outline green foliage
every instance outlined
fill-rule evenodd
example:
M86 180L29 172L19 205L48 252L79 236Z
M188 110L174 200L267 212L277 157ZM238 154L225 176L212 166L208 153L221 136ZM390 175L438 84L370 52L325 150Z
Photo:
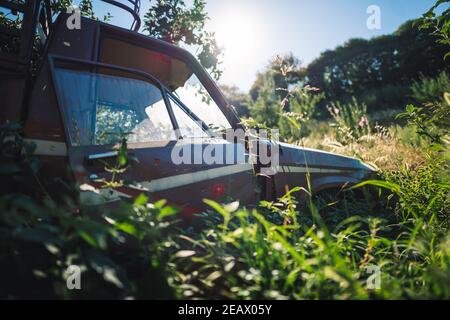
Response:
M277 126L279 118L279 113L281 109L279 99L275 93L275 83L272 77L266 76L260 89L256 101L250 103L249 108L250 114L255 121L259 123L262 123L268 127L273 128Z
M35 151L35 144L25 142L23 138L23 131L20 125L12 123L7 123L0 126L0 176L3 182L0 186L0 194L8 192L13 192L20 190L21 193L38 197L44 197L48 196L38 176L41 165L39 161L30 155Z
M56 202L44 189L45 184L38 175L37 161L32 155L33 147L22 140L20 126L10 124L0 128L0 144L1 148L0 167L3 182L9 184L7 189L2 189L0 196L0 280L1 284L0 293L1 298L64 298L174 298L173 290L169 287L165 273L171 239L165 232L173 226L174 219L170 217L178 211L165 205L165 200L149 205L145 196L141 195L132 203L123 202L114 210L83 207L73 201L70 192L60 197L64 200ZM68 290L66 283L69 267L73 265L80 267L82 290ZM122 143L118 151L117 166L124 167L127 161L126 143ZM20 188L10 188L13 182L20 183ZM34 193L32 187L37 189Z
M388 113L394 110L402 109L407 103L411 102L411 89L409 85L401 84L385 84L379 87L369 88L357 93L357 97L358 101L367 105L367 109L373 119L378 114ZM343 103L350 103L354 96L347 95L339 99ZM393 116L386 119L382 119L390 123L392 123Z
M324 52L306 68L305 76L310 84L319 88L325 93L328 100L345 102L353 95L360 101L368 104L370 112L386 108L398 108L409 102L407 96L396 91L396 87L406 92L411 83L421 75L433 77L447 68L447 64L442 58L449 49L442 43L436 44L434 34L428 29L417 30L416 21L407 21L394 34L377 37L369 40L359 39L353 39L333 50L329 50Z
M317 93L315 94L296 94L289 100L290 104L290 112L282 112L278 124L279 129L282 137L288 137L292 140L298 140L309 135L311 131L311 123L317 111L318 105L324 100L324 93Z
M278 127L281 137L285 139L297 140L305 136L309 133L309 126L313 117L317 112L317 105L323 100L324 96L322 93L310 94L311 91L318 91L317 89L309 86L304 86L299 80L300 69L298 60L290 54L286 57L277 56L273 62L269 65L270 71L260 75L260 83L257 88L253 87L251 93L257 96L256 101L250 103L249 109L251 117L258 123L262 123L264 126L272 128Z
M88 18L96 20L100 20L98 16L95 14L92 2L92 0L81 0L78 5L81 15ZM51 1L50 6L54 14L58 14L60 12L66 12L67 8L75 4L71 0L59 0L55 1ZM102 21L107 22L112 18L112 14L108 13L102 17Z
M132 132L121 132L118 134L114 133L108 135L117 135L119 139L118 147L117 145L116 149L117 153L116 159L114 164L110 164L108 161L103 161L105 171L111 173L111 177L108 181L106 180L100 180L100 182L103 182L103 188L117 188L123 186L124 182L121 180L117 181L118 175L122 174L127 170L130 158L134 158L128 152L127 140L127 136Z
M2 283L0 294L1 298L57 298L61 299L74 298L169 298L173 296L164 276L166 259L158 250L163 247L162 242L166 243L171 239L163 237L164 231L171 225L162 216L167 209L162 202L149 207L139 198L140 203L129 205L123 204L117 213L102 211L95 219L86 211L77 211L73 205L57 205L50 200L41 206L31 198L21 195L1 195L0 200L0 228L1 248L0 252L1 272L0 279ZM68 276L67 271L70 265L77 265L81 271L81 290L67 290L66 281Z
M8 12L0 12L0 26L6 30L11 33L20 32L22 21L22 17L17 14L17 15L13 12ZM3 53L13 54L17 54L20 46L20 37L16 35L10 34L10 35L3 31L0 35L0 52Z
M228 103L234 106L237 113L240 118L244 117L246 118L250 116L249 109L250 95L240 91L238 87L236 86L220 85L220 88L226 99Z
M276 95L280 101L284 99L290 86L298 84L303 79L304 73L304 68L302 68L300 60L291 53L281 56L277 55L275 58L271 60L267 66L265 71L257 74L256 79L249 92L253 101L257 100L261 89L265 86L268 78L270 78L276 89ZM289 110L289 105L287 105L285 109Z
M335 137L338 142L344 145L355 141L365 135L370 134L370 128L369 121L367 117L367 105L358 103L354 97L352 103L344 104L337 102L328 109L334 120L333 126L335 133Z
M433 143L434 147L443 150L440 145L448 143L448 138L450 123L450 80L446 72L442 72L437 78L422 78L420 82L415 82L412 87L413 97L417 101L423 104L420 107L410 104L406 107L406 111L398 114L397 118L402 119L406 119L409 125L413 126L419 134L428 138Z
M427 219L429 227L437 227L439 232L446 232L449 228L450 199L449 195L450 187L449 172L450 166L442 157L436 156L429 156L429 161L425 164L413 171L406 167L401 168L397 171L385 174L388 181L394 181L396 185L395 190L400 199L399 204L403 208L400 210L408 215L412 215L417 219ZM439 222L433 224L435 220Z
M420 78L418 81L414 81L411 87L411 95L416 103L439 102L444 102L444 95L446 92L450 92L450 77L447 72L443 71L436 78L424 77Z
M402 144L423 150L429 146L429 140L418 134L415 128L411 126L402 126L398 125L393 126L388 129L390 135L396 137Z
M433 34L438 37L438 43L445 45L450 46L450 7L443 11L441 15L436 15L435 11L440 7L445 4L450 2L449 0L439 0L425 13L420 21L420 29L434 29ZM447 59L450 55L450 50L445 54L444 59Z
M67 198L65 202L57 204L49 198L39 201L23 194L12 194L5 191L0 195L0 234L1 296L6 298L183 298L268 299L376 299L450 298L449 277L450 268L449 197L448 165L443 158L431 156L425 164L413 170L407 168L384 174L384 180L368 181L352 191L341 190L311 197L310 190L299 187L291 189L277 201L263 201L258 208L247 209L234 202L223 205L210 200L204 200L213 210L202 213L191 228L182 227L172 216L178 211L161 200L151 205L143 194L130 203L123 201L114 211L96 208L83 208ZM16 175L27 177L20 167L8 172L9 163L28 163L32 147L24 146L20 136L20 127L12 126L1 130L2 157L0 167L5 176ZM73 264L81 268L82 290L66 290L67 268ZM379 267L381 272L381 288L372 290L367 284L372 266ZM128 160L126 140L123 136L116 163L118 167L125 167ZM364 185L373 185L373 190L364 189Z
M388 189L387 201L375 202L345 216L339 211L355 202L346 202L338 207L338 200L319 207L317 200L309 199L307 208L297 206L294 196L300 192L307 195L309 191L295 188L277 202L262 202L260 208L251 210L241 209L236 206L222 206L211 201L207 202L219 215L210 213L201 215L202 221L208 226L199 233L180 236L178 242L189 255L178 256L173 265L178 271L173 280L180 295L185 298L276 299L358 299L379 298L390 299L419 298L448 298L450 294L448 283L450 268L448 221L448 201L445 197L450 186L433 181L439 165L432 167L422 167L416 176L406 172L389 177L387 181L373 181L365 183ZM381 273L381 288L372 290L366 285L370 274L367 270L372 266L379 266ZM330 224L324 221L325 209L338 220ZM394 211L383 219L379 209ZM427 186L421 190L417 189L423 184ZM370 201L380 201L379 197ZM395 203L390 205L389 199Z
M444 143L443 139L448 135L449 115L450 115L449 106L447 105L429 103L420 108L410 104L406 107L406 111L397 115L397 118L407 120L409 125L414 126L419 134L429 138L433 144L440 144Z
M188 8L184 2L179 0L157 0L145 15L144 20L144 29L150 35L175 44L180 44L191 45L197 48L197 56L200 62L205 68L209 70L216 79L220 78L221 72L219 68L219 58L222 50L217 44L214 33L209 32L205 30L205 23L208 18L205 8L206 1L202 0L193 0L192 7Z

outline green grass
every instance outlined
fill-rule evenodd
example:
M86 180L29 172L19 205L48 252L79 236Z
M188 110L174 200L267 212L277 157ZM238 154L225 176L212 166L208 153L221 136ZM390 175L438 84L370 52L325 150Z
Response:
M208 201L219 215L203 214L202 220L207 226L205 231L182 235L176 241L183 250L192 250L191 256L173 262L169 267L176 272L173 284L179 296L187 298L280 299L370 299L449 298L450 290L450 254L448 226L448 185L435 181L432 175L439 169L437 165L418 168L417 174L399 172L379 181L371 181L366 184L380 187L384 190L366 190L366 198L357 197L350 191L337 202L326 202L319 207L320 199L310 199L307 207L299 210L290 196L284 198L278 203L263 203L260 209L246 210L241 208L234 211ZM367 281L371 274L369 270L374 267L380 269L381 281L379 290L368 288Z
M205 199L211 210L201 213L192 226L186 226L177 218L176 209L166 205L163 200L149 205L144 195L129 203L125 202L115 211L81 210L67 197L57 203L41 192L30 192L41 196L31 197L21 193L3 193L0 197L0 277L2 298L168 298L209 299L213 298L236 299L407 299L450 298L449 163L445 153L410 145L408 141L401 141L387 132L370 134L370 139L360 139L348 145L339 147L341 153L371 157L384 152L388 159L377 163L381 169L379 180L366 182L354 189L308 196L301 204L297 201L299 193L309 193L307 188L295 188L275 202L261 202L257 208L247 209L236 202L220 204ZM25 149L33 150L17 137L1 141L2 176L7 185L9 180L34 185L39 176L37 167L28 155L20 162L10 154L26 154ZM67 268L75 264L82 269L82 290L66 290ZM373 270L379 270L380 286L377 290L369 285L374 283ZM414 156L404 150L415 150L421 156ZM333 132L323 132L322 138ZM320 141L320 134L313 138Z

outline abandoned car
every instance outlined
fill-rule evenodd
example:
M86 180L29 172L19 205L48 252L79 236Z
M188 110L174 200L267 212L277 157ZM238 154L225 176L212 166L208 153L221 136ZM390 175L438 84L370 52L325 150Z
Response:
M0 123L17 122L23 123L25 138L36 145L35 155L43 161L43 172L49 175L72 178L81 189L81 194L94 191L98 199L86 196L86 201L112 201L121 197L133 198L143 193L153 199L165 199L183 208L183 213L188 215L204 208L203 199L208 198L220 201L226 198L237 199L243 204L257 203L261 199L275 199L283 195L288 187L307 186L307 174L313 192L340 187L361 182L375 172L372 168L356 159L327 152L259 139L270 148L276 144L278 158L273 174L260 174L267 165L257 161L249 161L251 154L248 143L240 138L230 141L220 136L211 136L209 128L214 127L245 131L233 107L229 105L218 87L191 53L175 45L137 33L139 16L130 8L135 17L134 30L129 30L86 18L81 18L81 28L70 30L65 23L70 15L63 13L53 20L47 11L48 1L29 1L24 4L1 0L0 5L9 10L17 10L23 13L23 27L18 37L20 45L16 53L0 52L0 94L5 99L1 102ZM126 170L120 173L120 179L127 182L115 188L101 188L102 181L111 179L111 170L105 170L105 163L112 162L118 155L117 146L121 138L104 132L127 132L127 149L132 157ZM213 163L191 161L179 163L173 160L174 147L184 145L203 154L213 143L216 157L224 159ZM30 65L34 30L38 30L42 48L36 70L30 75ZM230 161L230 150L236 155Z

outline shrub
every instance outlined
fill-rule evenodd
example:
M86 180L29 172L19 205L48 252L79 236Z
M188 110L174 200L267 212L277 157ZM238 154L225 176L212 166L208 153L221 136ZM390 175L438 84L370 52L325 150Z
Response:
M293 195L302 188L294 188L277 202L262 202L260 208L251 210L239 208L235 205L223 206L211 201L207 201L216 212L200 215L208 227L201 232L181 235L177 241L185 250L189 250L189 257L178 256L171 266L178 270L173 279L180 295L185 298L275 299L356 299L379 298L397 299L414 298L450 298L449 275L450 270L449 239L448 227L441 224L448 220L448 203L442 207L448 185L432 184L417 199L412 196L417 186L430 178L427 167L423 167L415 177L404 173L384 181L371 181L365 183L384 188L388 193L369 205L352 207L353 211L329 224L323 220L324 211L337 206L335 201L320 207L311 199L307 208L298 207ZM373 291L368 284L370 274L367 270L375 266L381 269L381 287ZM356 204L353 199L334 211L335 217L344 208L349 209L348 204ZM388 213L383 216L379 215L382 210ZM434 193L437 197L425 197Z
M450 77L447 72L443 71L435 78L430 78L422 77L419 81L415 81L411 87L412 97L416 103L439 102L443 102L443 97L446 92L450 92Z
M351 104L342 104L338 101L328 108L328 109L334 120L332 127L334 128L336 140L340 143L344 145L356 140L361 137L370 133L370 128L367 116L367 105L358 103L354 97Z
M275 85L273 79L270 77L265 77L263 84L259 92L258 97L256 101L249 104L249 111L252 118L258 123L264 124L266 126L271 128L275 128L278 124L280 109L279 98L275 94Z
M312 121L317 111L318 104L324 99L324 93L319 94L297 94L290 99L290 112L281 112L281 116L278 123L280 134L283 138L289 141L296 141L311 134L312 125Z
M169 251L162 252L163 244L171 243L166 231L175 223L168 217L177 211L173 208L165 206L165 200L149 205L145 196L140 196L132 203L121 203L116 211L111 211L104 208L85 208L76 203L71 195L75 190L66 193L63 188L57 202L45 189L46 181L39 176L39 161L32 155L33 147L22 139L20 125L9 124L0 127L0 175L7 188L2 188L0 195L0 297L4 299L43 298L122 298L169 298L174 297L172 289L168 286L165 265ZM69 290L66 283L69 267L73 265L77 266L81 272L81 280L82 290Z
M412 86L413 95L416 100L422 104L420 107L412 104L407 105L406 111L398 114L397 118L402 119L406 119L408 124L412 126L416 129L417 133L429 139L435 148L442 150L441 144L448 144L448 130L450 122L450 80L447 73L443 72L435 79L425 78Z

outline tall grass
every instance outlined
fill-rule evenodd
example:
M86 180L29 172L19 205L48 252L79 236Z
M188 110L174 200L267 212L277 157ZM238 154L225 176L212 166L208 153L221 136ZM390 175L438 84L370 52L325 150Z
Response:
M358 157L380 168L379 180L366 181L352 188L312 195L309 186L292 188L282 197L273 201L263 201L255 208L246 208L235 202L221 204L205 199L211 209L200 214L191 226L183 225L176 217L177 210L162 200L151 204L143 194L131 202L124 201L114 210L81 208L72 195L76 191L65 192L56 200L47 192L39 174L39 162L32 156L33 147L25 142L18 126L8 125L0 127L0 174L3 182L0 202L0 298L109 298L132 299L142 298L237 299L373 299L450 298L450 247L449 214L450 198L449 163L444 139L439 139L441 149L432 148L429 139L413 127L370 127L364 105L354 101L350 104L336 104L330 108L336 126L308 122L311 135L297 138L296 143L330 150ZM105 168L115 175L113 180L104 183L113 189L125 183L119 178L128 161L125 136L121 136L116 165ZM82 291L67 290L67 268L74 264L81 269ZM289 120L290 130L301 128L304 119L296 119L293 113L284 114L278 102L273 102L271 113ZM441 136L448 134L448 129L439 125L449 116L444 112L431 122L439 127ZM297 107L299 112L308 103L315 104L312 98ZM256 119L246 125L258 125ZM414 121L421 121L415 113Z
M50 198L42 202L22 194L1 194L0 203L2 285L0 295L6 298L48 297L53 298L175 298L280 299L377 299L450 298L450 258L448 162L438 153L430 151L414 165L381 169L381 180L367 182L355 189L311 196L308 188L295 187L279 200L261 202L257 208L248 209L235 202L224 204L204 200L212 209L200 214L190 227L183 226L174 215L177 211L162 201L148 205L146 197L141 196L131 203L124 203L114 211L103 210L92 215L87 209L81 210L69 201L57 203ZM20 146L24 141L2 139L2 168L7 170L11 153L28 153ZM66 289L67 267L77 264L82 270L82 290L71 291ZM28 179L29 170L14 167L14 173ZM378 144L396 140L378 134ZM33 162L28 158L15 163L27 166ZM4 169L1 174L12 175Z
M284 197L272 202L263 201L257 209L242 208L233 203L224 206L206 199L213 211L200 215L201 232L183 232L175 241L181 250L170 265L171 282L180 298L291 299L371 299L450 298L450 285L449 180L449 162L442 152L430 147L429 141L415 130L409 131L416 139L412 145L410 139L399 139L396 133L410 130L397 127L393 129L376 126L372 129L366 116L366 106L354 100L349 104L335 104L328 108L334 120L334 126L322 128L323 132L301 140L300 145L310 143L361 158L380 167L380 180L366 181L350 190L314 195L308 189L298 187L288 191ZM298 203L298 193L306 194L306 202ZM290 113L284 113L291 123L296 120ZM297 129L304 123L299 121Z
M174 261L171 267L175 272L172 282L180 296L185 298L304 299L433 298L448 298L450 294L450 255L448 225L448 184L429 183L429 176L436 168L422 168L416 176L401 171L383 181L373 181L364 183L384 188L384 194L371 209L342 215L331 223L324 220L325 210L327 215L340 214L338 208L347 207L352 203L329 204L320 208L318 199L310 198L307 207L299 210L293 197L301 189L297 188L275 203L262 203L259 209L248 210L231 206L222 206L211 201L207 201L217 214L202 214L202 222L206 224L206 229L199 233L183 234L176 241L185 250L190 250L190 256ZM381 271L380 287L376 290L370 284L370 271L375 268ZM424 183L422 192L418 194L417 186ZM434 193L432 199L426 197ZM413 202L413 194L417 195Z
M344 145L355 141L365 135L370 134L370 126L367 114L367 105L359 103L354 97L351 103L345 104L338 102L336 102L327 108L335 121L331 124L335 129L335 137L338 142Z

